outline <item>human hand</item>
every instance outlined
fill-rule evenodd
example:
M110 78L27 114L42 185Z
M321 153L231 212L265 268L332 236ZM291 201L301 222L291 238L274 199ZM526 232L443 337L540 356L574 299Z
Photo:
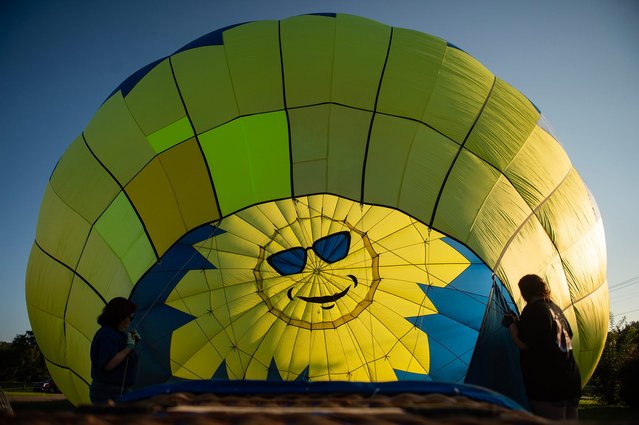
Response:
M138 344L141 339L141 337L137 331L133 330L127 333L127 347L131 349L132 349Z
M509 328L512 324L516 323L517 318L515 314L511 311L507 312L502 319L501 323L503 327Z

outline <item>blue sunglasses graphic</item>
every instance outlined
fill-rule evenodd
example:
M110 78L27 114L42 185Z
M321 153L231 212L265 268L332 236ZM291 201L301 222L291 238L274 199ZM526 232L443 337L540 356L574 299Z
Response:
M284 250L271 255L267 259L268 264L282 276L292 275L303 271L307 261L307 251L311 249L322 260L327 263L333 263L345 258L348 254L350 246L351 234L347 231L342 231L321 238L317 240L309 248L297 247Z

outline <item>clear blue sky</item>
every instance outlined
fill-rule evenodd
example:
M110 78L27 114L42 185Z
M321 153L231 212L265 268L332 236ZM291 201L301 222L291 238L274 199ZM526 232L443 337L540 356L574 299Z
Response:
M43 191L55 164L72 140L79 134L111 91L131 73L160 57L164 57L201 35L234 23L263 19L277 19L312 12L342 12L364 16L390 25L414 29L441 37L470 53L494 73L528 96L549 120L565 150L595 196L603 216L608 248L608 280L611 287L612 312L639 321L639 225L635 222L639 207L639 33L639 2L635 0L548 0L526 1L500 0L280 0L276 1L256 0L148 0L72 1L0 0L0 184L1 192L0 215L0 340L8 340L29 329L24 290L25 273Z

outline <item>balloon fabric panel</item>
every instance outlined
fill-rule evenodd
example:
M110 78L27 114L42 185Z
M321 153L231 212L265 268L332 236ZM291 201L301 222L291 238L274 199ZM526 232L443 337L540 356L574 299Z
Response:
M125 186L134 176L143 167L152 159L155 153L130 113L120 92L117 92L107 99L88 125L84 132L84 136L88 146L96 157L116 180L121 186Z
M430 35L399 28L394 28L392 44L388 57L380 90L377 110L381 113L408 118L412 120L421 121L434 89L441 71L441 65L447 48L444 40Z
M151 70L137 83L125 97L125 102L127 107L141 131L147 136L156 133L187 116L184 108L178 88L174 79L171 59L168 58L158 64ZM176 144L192 136L192 134L175 141Z
M244 206L270 199L290 196L290 165L288 135L285 112L274 112L265 114L254 115L238 119L200 135L199 139L213 179L222 214L226 215ZM226 143L233 139L235 143ZM241 187L246 190L237 190Z
M53 172L50 183L56 194L71 208L75 211L89 223L94 223L107 206L112 202L121 189L111 176L95 158L84 141L83 137L78 137L67 150ZM75 184L78 181L83 181L82 185Z
M206 46L180 52L172 57L173 71L190 119L197 135L201 134L227 122L239 116L239 112L232 83L224 46Z
M277 21L261 21L250 23L230 29L224 33L224 46L234 93L240 115L245 115L275 111L283 109L282 71L279 49L279 34Z

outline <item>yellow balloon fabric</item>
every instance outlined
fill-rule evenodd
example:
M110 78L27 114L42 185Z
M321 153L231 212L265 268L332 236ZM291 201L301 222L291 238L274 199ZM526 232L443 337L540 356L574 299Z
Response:
M113 92L59 161L45 190L26 279L27 304L33 329L55 382L75 405L89 402L90 366L89 349L102 307L114 296L128 297L139 306L135 324L143 335L138 387L181 379L379 382L410 380L463 382L470 371L496 281L514 308L524 307L516 284L523 274L538 273L549 282L553 297L572 324L576 357L586 383L598 362L607 332L609 311L604 230L595 201L536 108L525 96L492 74L467 53L437 37L349 15L327 14L241 24L208 34L133 75Z

